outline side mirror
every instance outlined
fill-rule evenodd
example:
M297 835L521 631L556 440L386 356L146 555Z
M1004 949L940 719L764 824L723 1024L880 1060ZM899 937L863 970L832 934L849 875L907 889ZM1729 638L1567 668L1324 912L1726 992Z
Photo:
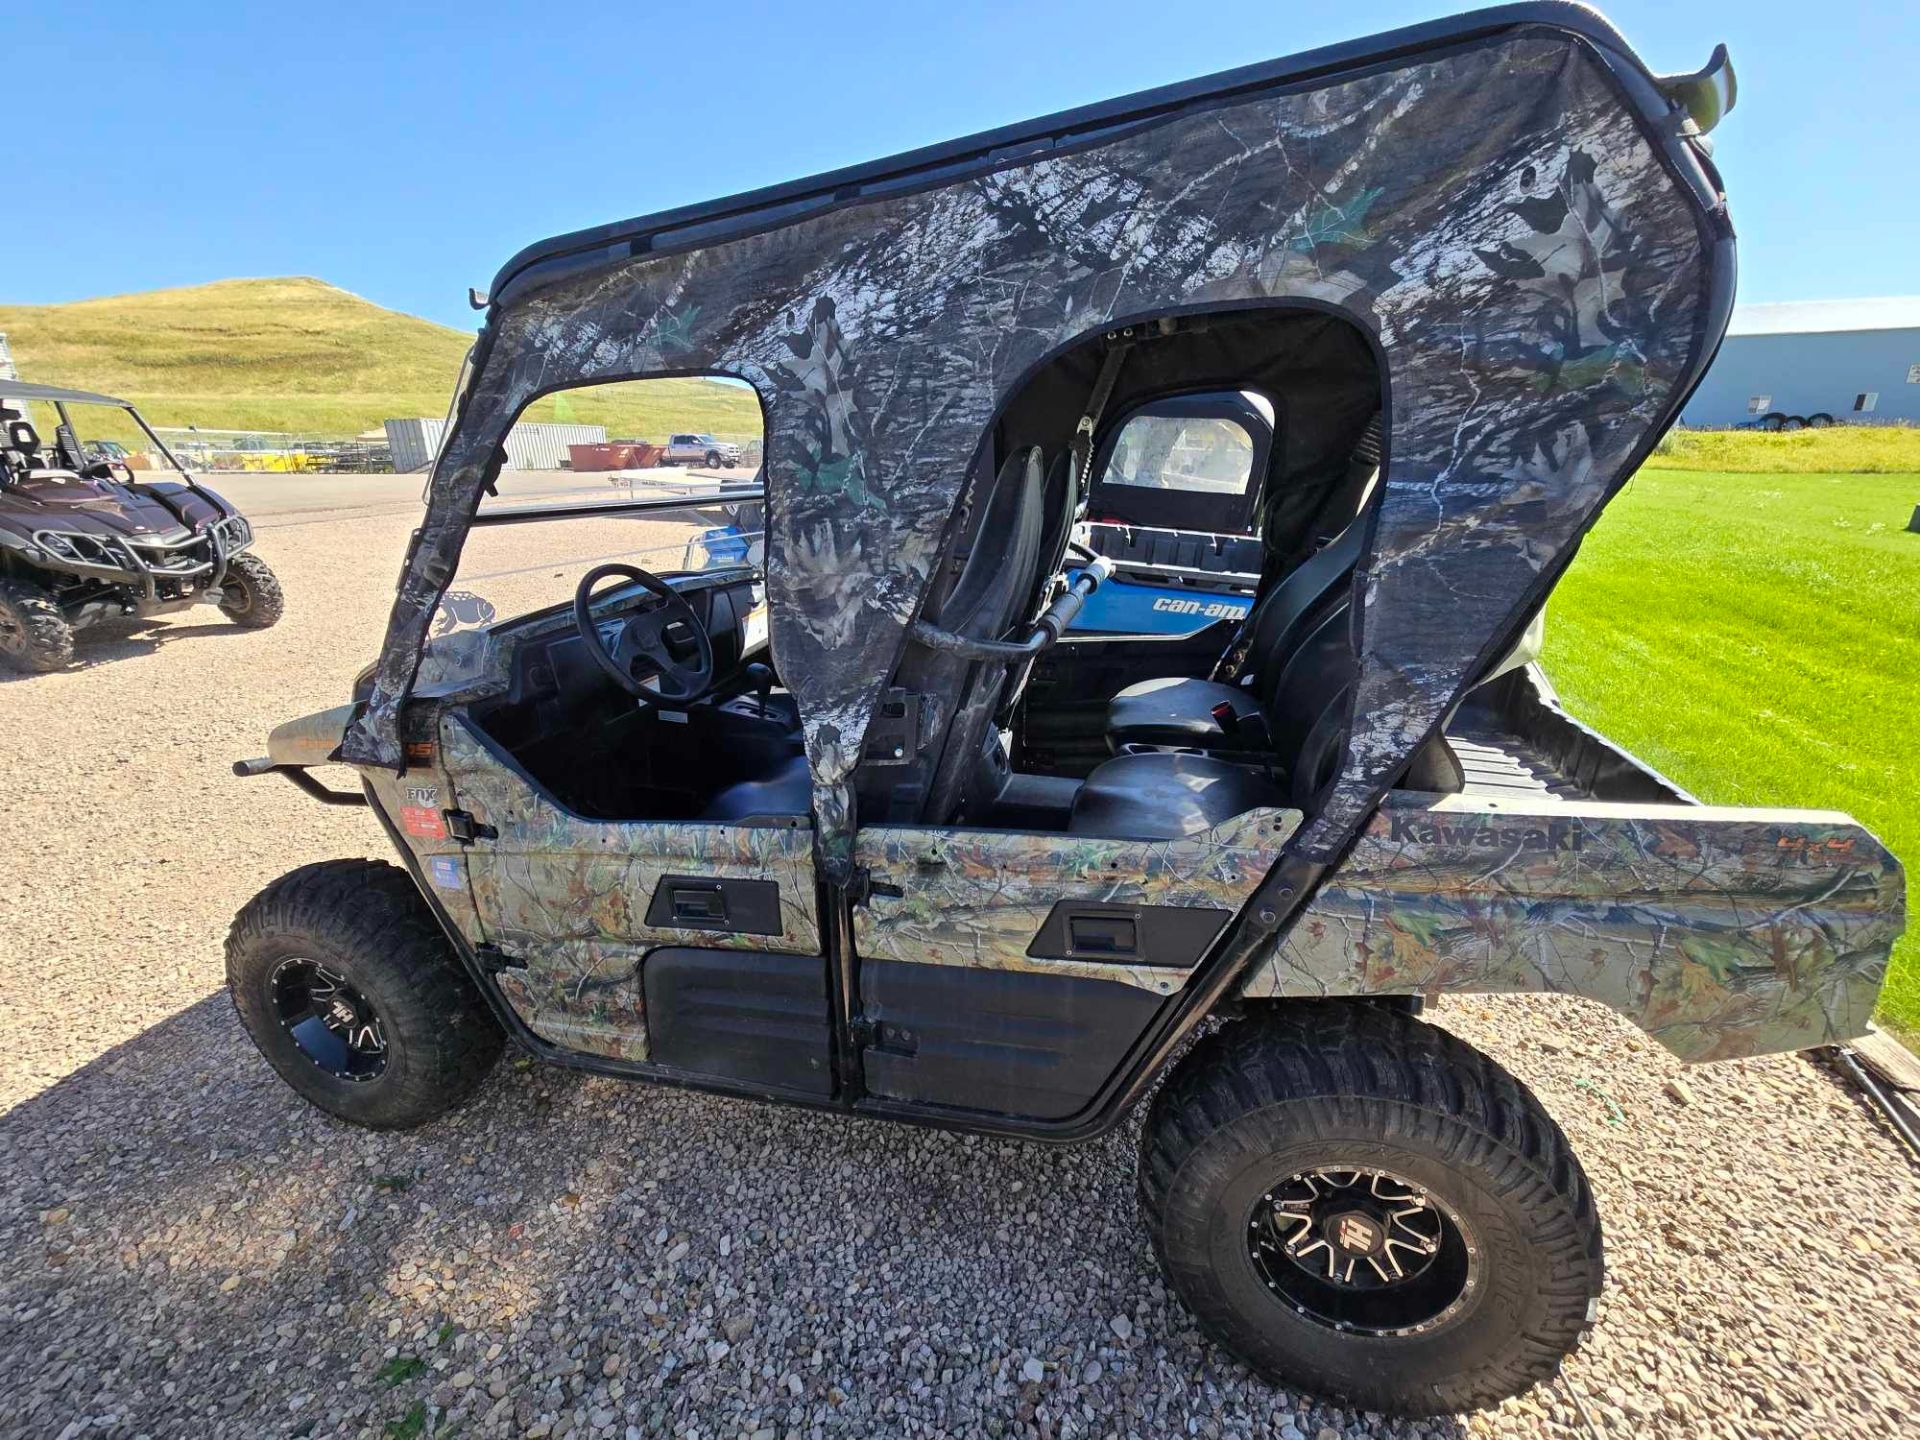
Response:
M1702 135L1711 131L1734 107L1737 97L1737 81L1726 45L1720 44L1715 47L1706 67L1692 74L1659 78L1656 83L1662 94L1685 109Z

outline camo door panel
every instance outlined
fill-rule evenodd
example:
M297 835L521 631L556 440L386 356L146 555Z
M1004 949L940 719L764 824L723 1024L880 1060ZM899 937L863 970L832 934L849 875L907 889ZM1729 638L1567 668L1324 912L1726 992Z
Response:
M1904 916L1902 867L1867 831L1840 814L1666 805L1546 803L1530 809L1509 799L1395 794L1380 809L1243 990L1248 997L1539 991L1576 994L1602 1001L1689 1062L1837 1044L1864 1031Z
M822 946L816 910L811 828L806 824L751 826L690 822L601 821L582 818L559 807L481 741L461 718L449 715L442 723L442 762L455 800L498 836L479 839L465 851L468 877L482 940L524 966L503 969L497 978L502 994L537 1036L566 1048L626 1060L648 1058L640 963L649 951L660 946L716 947L818 955ZM730 932L647 924L648 910L665 876L775 883L778 887L777 932Z
M1093 905L1175 907L1233 914L1264 878L1302 818L1297 811L1265 809L1248 812L1199 835L1177 840L1144 841L1021 832L995 832L909 827L868 827L856 835L855 863L871 872L873 896L853 913L855 949L862 958L1116 981L1165 995L1183 986L1194 965L1135 964L1080 958L1036 958L1028 953L1056 905L1064 901Z

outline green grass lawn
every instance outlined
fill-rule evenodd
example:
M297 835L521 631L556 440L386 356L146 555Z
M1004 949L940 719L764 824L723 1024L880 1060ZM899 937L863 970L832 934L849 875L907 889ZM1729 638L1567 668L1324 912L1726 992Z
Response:
M1920 537L1904 529L1920 498L1920 431L1888 431L1911 457L1907 474L1779 473L1643 469L1608 510L1549 603L1544 666L1569 709L1710 803L1827 808L1848 812L1878 835L1908 865L1910 910L1920 854ZM1910 1034L1920 1033L1920 935L1911 930L1897 947L1881 1005L1881 1019ZM1859 437L1822 431L1830 448L1795 451L1801 463L1833 463ZM1736 441L1798 441L1800 436L1741 436Z
M1672 430L1661 440L1646 468L1755 473L1842 473L1910 474L1920 470L1920 429L1902 424L1867 426L1847 426L1777 433L1752 431Z

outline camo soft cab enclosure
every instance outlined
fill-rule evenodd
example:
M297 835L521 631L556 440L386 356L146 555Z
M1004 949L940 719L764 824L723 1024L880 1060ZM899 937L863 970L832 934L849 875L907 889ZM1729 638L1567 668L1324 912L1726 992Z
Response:
M771 645L803 716L824 875L844 878L853 841L848 782L869 719L948 534L963 480L1020 380L1064 347L1140 318L1265 304L1317 308L1348 318L1378 345L1388 418L1384 500L1354 585L1361 661L1337 784L1289 843L1296 855L1325 862L1344 848L1411 753L1486 660L1511 642L1570 556L1573 544L1667 423L1724 329L1731 252L1724 212L1679 114L1603 21L1580 8L1532 5L1200 82L755 196L588 232L530 250L497 279L469 386L430 485L428 515L408 558L370 699L343 746L346 760L399 768L400 716L434 612L508 428L529 400L567 385L656 375L719 371L750 382L766 409Z

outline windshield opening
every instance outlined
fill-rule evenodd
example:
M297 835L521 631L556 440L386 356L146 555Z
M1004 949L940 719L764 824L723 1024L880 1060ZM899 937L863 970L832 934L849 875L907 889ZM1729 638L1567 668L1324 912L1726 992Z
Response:
M609 562L631 564L660 575L746 567L761 571L765 552L765 504L758 490L764 431L758 397L750 386L719 378L698 377L615 382L574 387L539 399L524 409L508 437L494 494L483 496L456 574L433 628L439 636L569 601L586 571ZM645 501L647 509L624 508Z
M7 426L5 461L10 473L23 474L33 470L78 472L108 461L136 472L175 476L186 473L172 454L128 406L90 402L30 400L0 395L0 408L5 409Z

